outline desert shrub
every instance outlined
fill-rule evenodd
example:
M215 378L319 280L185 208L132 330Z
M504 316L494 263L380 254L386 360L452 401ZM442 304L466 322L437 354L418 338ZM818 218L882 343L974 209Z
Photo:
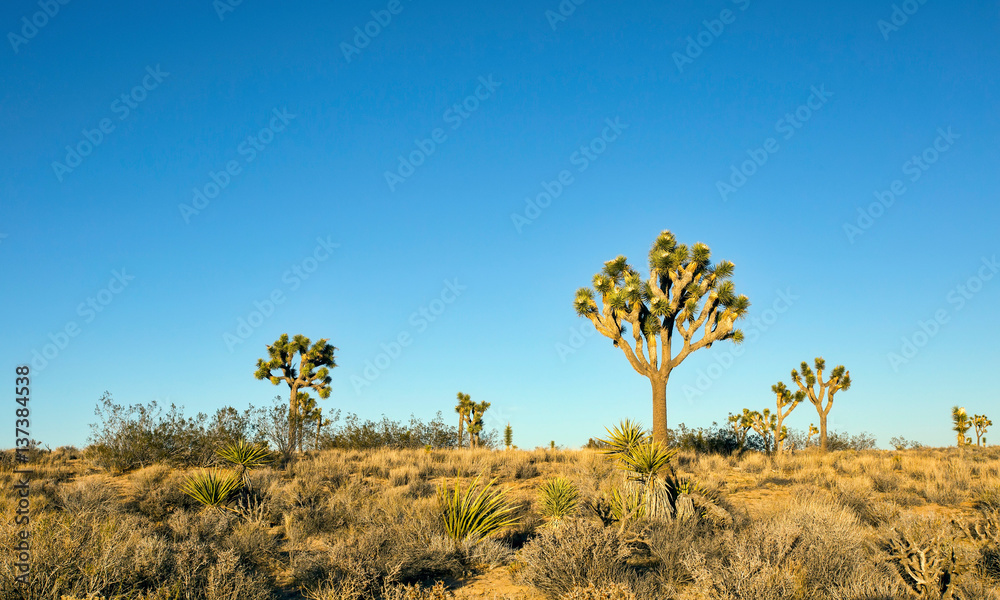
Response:
M172 404L166 412L154 401L146 405L121 406L115 403L110 393L105 392L94 411L99 422L91 424L91 443L83 455L94 464L113 473L122 473L160 462L183 466L207 466L216 461L215 452L218 447L245 439L262 443L266 440L255 424L257 411L252 406L242 413L231 407L220 408L211 418L202 412L192 418L183 416L183 408Z
M428 446L432 448L451 448L456 446L458 441L457 428L444 422L442 413L438 412L434 419L426 423L411 415L409 423L394 421L384 415L380 421L366 420L362 422L356 414L347 414L341 423L339 411L333 418L331 423L320 437L320 447L324 449L334 448L359 450L364 449L389 448L400 449L422 449ZM484 436L495 445L496 431L490 439L489 435Z
M578 586L560 597L560 600L636 600L636 595L628 584L620 583L614 583L602 586L595 586L592 582L585 586Z
M668 447L706 454L712 454L731 455L741 450L737 437L731 429L719 426L714 421L710 427L704 428L689 429L684 423L679 424L676 429L667 429ZM748 439L743 448L751 450L758 449L753 441Z
M274 597L272 585L268 578L247 571L243 568L238 554L231 550L223 550L219 554L216 562L208 569L203 594L204 600L268 600Z
M659 576L665 584L678 586L693 582L694 578L682 562L685 556L693 550L709 555L714 555L719 553L723 537L706 521L699 519L689 519L682 521L676 520L651 522L644 533L643 539L649 553L658 562L657 571Z
M578 519L569 519L561 522L558 526L546 529L522 548L519 557L520 566L516 575L519 581L533 586L551 598L556 598L577 588L592 583L597 586L606 586L628 582L627 560L633 551L624 538L619 528L606 528L594 521Z
M78 479L72 483L63 485L58 492L58 506L63 510L77 516L89 513L112 513L121 510L122 500L111 478L100 476Z

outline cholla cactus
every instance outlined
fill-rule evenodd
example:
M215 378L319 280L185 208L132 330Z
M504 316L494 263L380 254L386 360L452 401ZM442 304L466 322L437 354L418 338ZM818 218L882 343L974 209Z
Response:
M737 294L730 279L735 268L729 260L712 265L708 246L699 242L690 247L678 243L670 231L662 231L649 252L649 279L645 282L623 255L605 263L604 269L593 277L594 289L580 288L575 295L574 306L578 315L590 319L599 333L611 339L614 345L622 350L633 369L651 381L653 402L653 439L663 444L667 443L666 387L671 373L691 352L708 347L718 341L743 342L743 332L735 328L735 322L744 317L750 304L746 296ZM595 298L595 288L601 299L600 308ZM632 341L625 339L630 326ZM699 329L703 330L700 339L694 339Z
M972 422L975 430L977 447L981 445L985 446L987 442L985 436L988 427L992 425L992 421L985 415L974 415Z
M825 361L821 356L814 359L815 373L804 360L800 365L801 373L797 370L792 370L791 375L792 379L815 407L819 416L819 440L821 451L826 452L828 448L827 427L827 417L832 407L835 394L840 391L845 391L850 388L851 382L849 373L842 364L831 371L827 380L823 381L823 372L825 368Z
M957 435L957 445L960 447L971 444L971 438L966 437L966 433L972 426L972 421L970 420L964 407L954 406L952 410L953 428Z
M784 419L806 398L805 392L799 390L793 393L786 387L784 383L779 381L778 383L772 386L772 392L776 394L776 410L775 417L776 423L774 428L776 440L776 453L781 454L783 450L784 441L787 436L787 429L783 424Z

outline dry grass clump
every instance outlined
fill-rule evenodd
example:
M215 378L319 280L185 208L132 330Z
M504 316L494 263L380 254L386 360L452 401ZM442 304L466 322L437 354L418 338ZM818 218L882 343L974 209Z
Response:
M777 459L755 453L726 457L681 451L676 458L677 477L698 482L732 518L652 521L640 518L604 525L589 507L608 494L617 477L610 458L592 450L391 450L310 452L280 469L275 465L251 471L246 511L206 510L180 490L191 471L156 464L115 477L94 471L75 449L38 453L32 485L32 574L26 588L13 584L13 554L0 552L0 600L38 600L65 597L131 600L301 599L432 600L463 596L464 583L509 572L521 587L512 596L500 588L492 595L532 600L555 598L619 600L733 600L751 598L801 600L872 600L918 598L921 593L904 566L918 550L947 569L952 600L1000 600L1000 448L933 449L897 451L791 452ZM457 541L448 537L436 489L461 477L463 491L476 476L502 490L516 523L490 536ZM0 467L0 544L10 549L16 542L11 462ZM569 489L579 495L544 519L546 497L562 500ZM544 483L559 480L558 489L541 496Z

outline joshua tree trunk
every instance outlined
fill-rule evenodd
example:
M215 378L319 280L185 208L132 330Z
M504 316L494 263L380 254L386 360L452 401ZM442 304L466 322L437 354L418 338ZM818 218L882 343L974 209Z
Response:
M290 452L294 452L297 446L298 420L299 405L298 404L298 385L292 385L291 390L289 408L289 434L288 443Z
M827 412L819 412L820 430L820 448L821 452L826 453L828 450L827 427Z
M465 416L460 413L459 421L458 434L458 448L463 448L464 432L464 428Z
M667 433L666 389L668 377L650 377L652 389L653 403L653 440L661 444L665 447L668 444Z

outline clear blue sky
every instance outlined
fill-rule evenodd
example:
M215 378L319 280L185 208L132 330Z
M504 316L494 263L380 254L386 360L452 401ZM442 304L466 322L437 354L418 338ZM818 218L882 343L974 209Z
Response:
M773 407L770 387L806 358L849 367L855 387L839 396L830 421L834 430L875 433L883 447L897 433L935 446L954 442L947 419L953 403L1000 418L1000 398L989 376L996 371L1000 280L985 263L998 254L1000 5L996 2L906 4L895 16L892 1L809 4L737 0L617 3L587 0L557 19L560 2L243 2L227 11L207 0L166 3L53 2L48 17L36 1L16 0L2 7L0 190L0 261L4 293L0 360L12 381L15 364L32 361L54 339L66 342L33 378L33 436L51 445L85 444L97 399L108 389L120 403L175 402L193 412L263 403L284 390L253 379L254 362L281 332L329 338L339 349L329 405L367 417L451 416L458 390L493 403L491 424L511 422L517 445L580 445L623 417L651 422L649 384L604 337L572 337L590 326L572 311L573 292L618 253L645 272L648 246L663 228L736 264L736 288L751 297L755 336L731 362L729 344L698 352L674 372L668 387L668 422L707 425L745 407ZM526 199L562 186L561 192L525 224ZM806 404L790 416L790 426L804 429L816 416ZM282 301L262 320L250 314L274 293ZM403 334L408 343L390 360L378 356ZM899 180L890 206L868 206ZM0 446L12 446L12 411ZM241 317L258 326L238 332Z

